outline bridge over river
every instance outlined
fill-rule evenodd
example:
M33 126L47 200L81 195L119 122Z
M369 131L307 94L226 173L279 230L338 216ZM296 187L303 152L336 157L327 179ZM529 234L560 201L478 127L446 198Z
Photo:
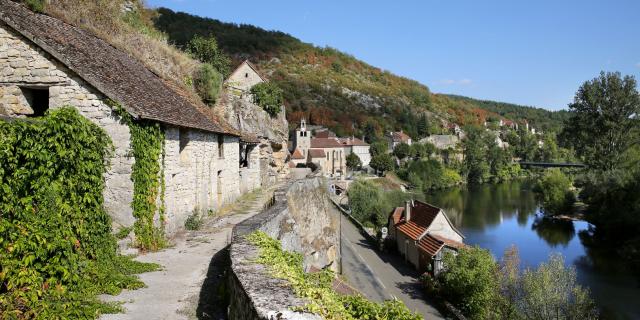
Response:
M562 163L540 162L520 161L519 163L521 167L531 167L552 168L587 168L587 165L579 163Z

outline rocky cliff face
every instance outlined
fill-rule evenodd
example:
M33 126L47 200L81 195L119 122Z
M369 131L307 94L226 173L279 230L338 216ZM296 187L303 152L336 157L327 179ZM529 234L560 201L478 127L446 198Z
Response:
M284 107L277 116L272 117L259 106L253 103L251 95L246 93L240 94L226 90L219 99L219 103L216 104L216 112L220 114L236 129L254 136L259 139L260 160L262 179L263 183L268 183L271 177L285 177L288 173L288 169L287 162L289 154L288 149L288 123L286 117Z

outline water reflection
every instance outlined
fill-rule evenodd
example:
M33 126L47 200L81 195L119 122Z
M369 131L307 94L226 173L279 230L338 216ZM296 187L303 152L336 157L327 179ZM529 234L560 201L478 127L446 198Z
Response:
M561 245L565 248L574 237L576 234L573 221L552 219L542 217L537 215L532 224L532 230L534 230L540 238L546 241L550 246L555 248L556 246Z
M516 245L520 250L523 267L529 266L534 267L546 260L552 252L560 252L565 258L566 263L576 267L578 281L590 289L595 300L606 312L606 319L640 319L640 289L630 270L611 255L611 249L588 245L600 243L594 237L592 228L587 222L556 221L540 218L539 207L528 181L516 181L497 185L483 185L470 188L458 188L425 195L425 200L444 209L452 221L466 235L465 242L488 249L498 258L512 245Z

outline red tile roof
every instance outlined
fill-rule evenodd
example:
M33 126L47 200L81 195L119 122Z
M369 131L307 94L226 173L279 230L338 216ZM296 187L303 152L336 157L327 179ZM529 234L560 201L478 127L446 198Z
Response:
M357 138L353 137L348 137L350 138L338 138L341 144L348 146L370 146L367 143Z
M404 207L396 207L393 212L391 216L393 220L393 224L396 225L401 221L403 210L404 212Z
M440 240L441 239L436 238L429 234L427 234L417 243L417 247L432 256L432 257L436 255L445 245L444 241Z
M433 234L432 236L431 234L429 235L439 240L440 241L444 242L445 245L454 248L462 248L466 246L464 243L456 241L437 235Z
M391 135L394 142L407 142L412 138L409 136L401 131L397 132L392 132Z
M311 148L338 148L343 147L343 146L337 138L314 138L310 140L311 146Z
M401 232L413 240L417 241L420 237L426 230L426 228L419 225L412 221L408 221L410 222L404 222L400 223L397 227L397 230Z
M440 210L440 208L415 200L410 212L410 219L407 223L406 217L398 223L397 230L414 240L418 240L421 235L425 233L437 215ZM404 208L398 207L396 211L400 208L403 212Z
M308 152L312 159L313 158L325 158L326 156L324 150L320 149L309 149Z
M299 159L304 159L304 157L301 151L297 148L296 148L293 153L292 155L292 159L301 160Z

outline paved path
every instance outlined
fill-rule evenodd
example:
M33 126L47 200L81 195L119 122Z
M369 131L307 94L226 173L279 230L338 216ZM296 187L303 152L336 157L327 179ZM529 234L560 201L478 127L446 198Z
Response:
M342 217L342 226L341 230L342 240L342 272L348 282L370 299L380 301L395 297L402 301L413 311L417 311L426 319L445 319L438 310L433 307L433 303L424 297L422 289L417 280L419 274L397 255L381 253L374 249L356 227L346 217Z
M125 313L104 315L99 319L188 319L205 318L216 319L223 318L226 314L215 314L216 306L212 305L217 299L214 292L216 287L211 288L211 283L223 279L223 271L220 267L226 258L225 251L230 241L232 229L236 224L260 212L276 186L267 190L243 196L244 202L239 202L227 215L207 221L200 230L187 232L174 239L174 246L161 251L139 256L135 260L160 264L164 268L160 271L141 274L140 278L148 287L136 290L125 290L118 296L101 295L103 301L117 301L124 302Z

